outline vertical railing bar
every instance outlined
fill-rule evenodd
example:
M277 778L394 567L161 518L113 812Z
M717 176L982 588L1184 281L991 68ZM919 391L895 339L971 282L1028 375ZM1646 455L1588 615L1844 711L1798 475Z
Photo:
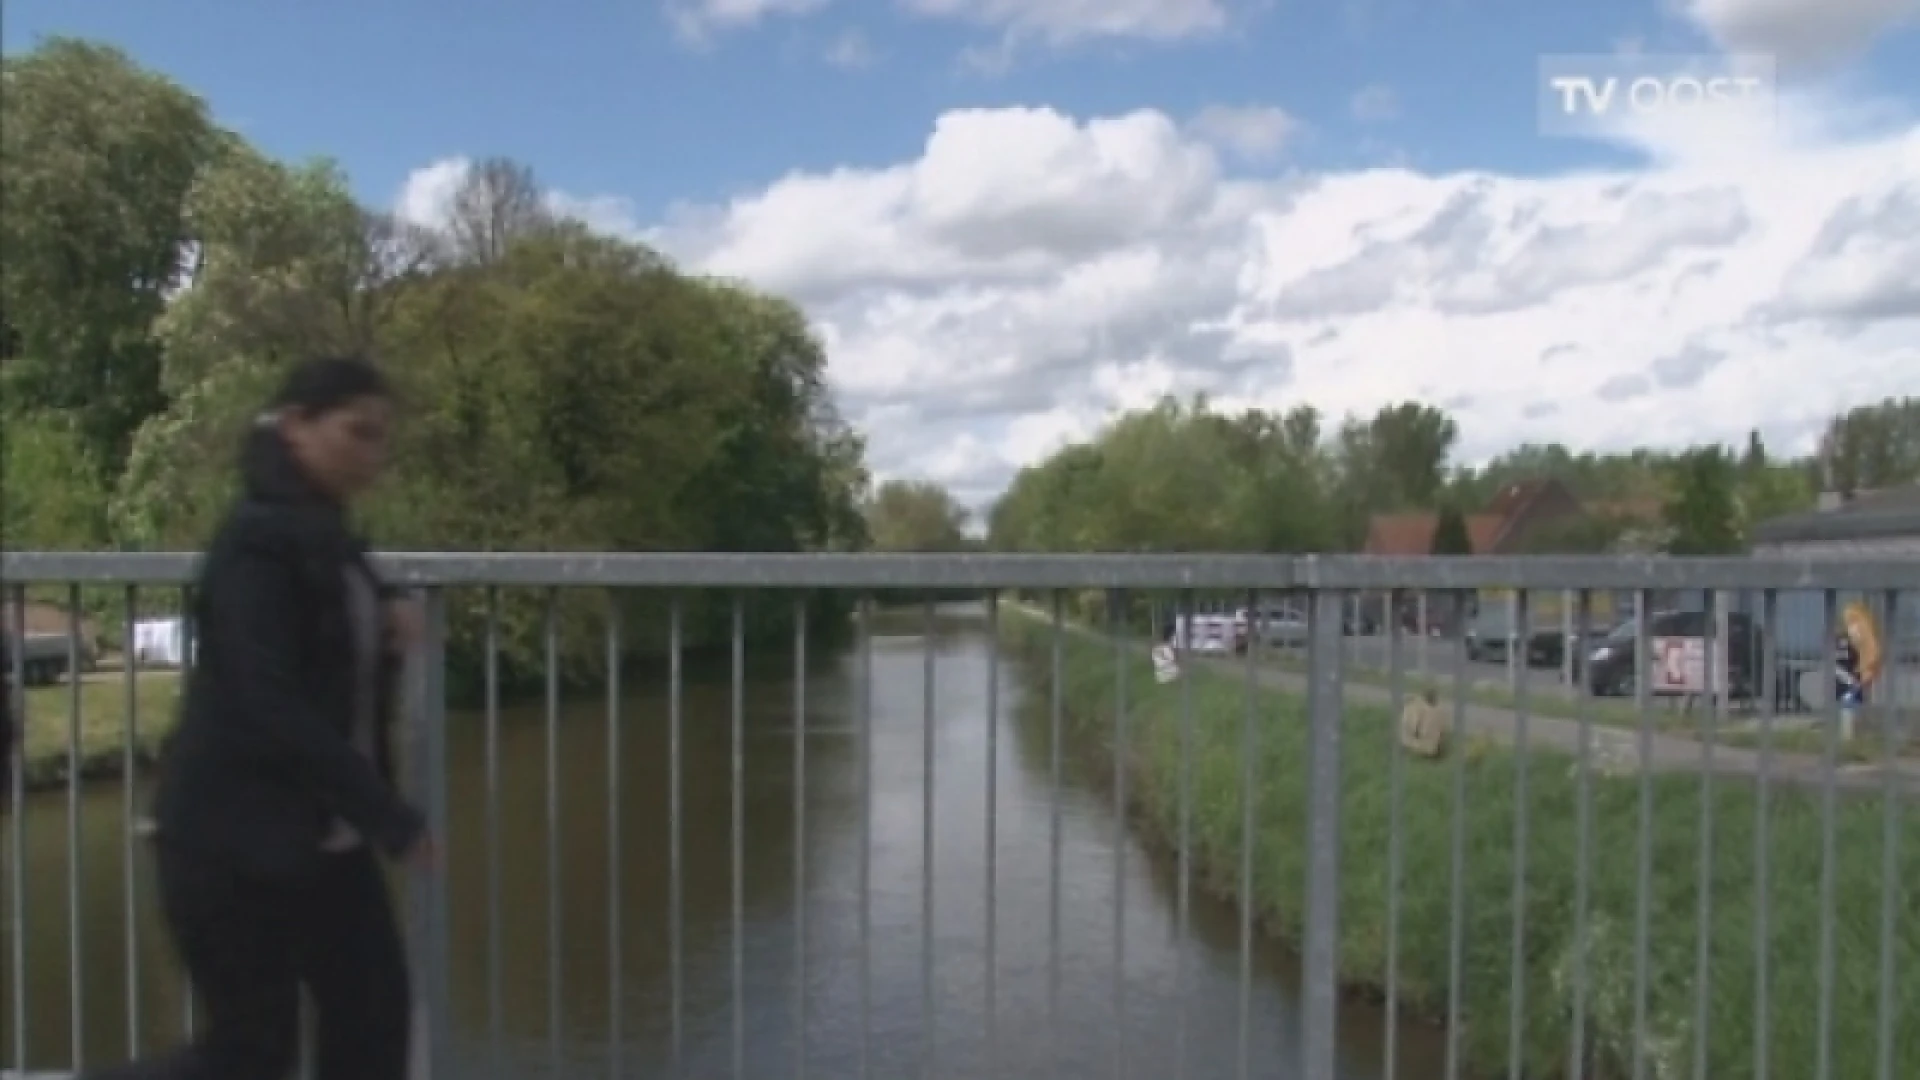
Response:
M1113 780L1113 869L1112 986L1114 1021L1113 1044L1113 1068L1116 1079L1126 1076L1127 1033L1126 1012L1126 955L1125 940L1126 910L1127 782L1128 710L1128 654L1130 650L1130 595L1124 590L1115 590L1110 597L1110 614L1114 629L1116 706L1112 758Z
M1398 1076L1399 1048L1400 889L1403 871L1402 826L1405 763L1398 724L1407 704L1404 636L1399 614L1405 600L1402 590L1394 589L1387 594L1386 611L1390 697L1388 729L1389 751L1389 824L1387 890L1387 969L1384 1007L1386 1011L1383 1075L1390 1078Z
M1049 721L1049 860L1047 1021L1050 1075L1060 1075L1060 1002L1062 975L1061 960L1063 901L1063 763L1064 695L1063 686L1065 615L1063 594L1057 589L1051 593L1051 652Z
M1719 591L1703 589L1704 639L1703 677L1707 692L1706 713L1700 740L1700 832L1696 886L1697 898L1696 924L1695 993L1692 1037L1693 1080L1710 1080L1708 1075L1711 1010L1710 990L1713 928L1712 901L1714 854L1715 743L1718 737L1717 715L1722 701L1730 695L1731 634L1721 635L1719 626L1725 615ZM1728 653L1726 664L1721 661L1722 652Z
M608 1073L615 1080L624 1075L624 957L623 912L624 845L622 831L622 670L623 666L621 594L610 591L607 596L608 614L606 633L607 698L606 738L607 742L607 852L609 869L608 892Z
M430 837L441 838L449 834L447 688L446 683L448 623L445 589L428 589L423 598L423 632L418 653L420 699L413 719L424 751L420 790ZM445 864L429 873L420 884L425 898L424 939L421 950L426 960L417 995L425 1012L425 1064L428 1078L451 1076L450 1012L451 986L451 904Z
M986 816L984 846L984 914L985 962L983 975L987 1076L1000 1076L998 1041L997 905L998 887L998 814L999 696L1001 644L999 594L990 591L986 596L988 647L988 668L986 694Z
M141 1046L141 1030L137 860L138 815L135 780L139 769L138 666L138 587L129 583L124 589L122 659L123 709L124 719L122 765L123 826L122 833L123 910L127 1039L129 1057L138 1058Z
M1184 589L1179 596L1172 647L1175 651L1180 689L1178 808L1178 828L1175 972L1175 1075L1178 1080L1186 1080L1189 1049L1189 996L1188 943L1191 935L1192 891L1194 711L1190 643L1192 621L1195 613L1193 591Z
M1253 1063L1252 1046L1254 969L1253 900L1257 812L1257 708L1258 658L1252 624L1258 601L1257 592L1248 591L1244 600L1249 615L1245 657L1241 731L1241 797L1239 895L1246 899L1238 906L1238 978L1237 1075L1240 1080L1251 1078ZM1335 643L1337 648L1346 648L1344 638Z
M563 1075L563 918L561 898L562 848L560 782L559 716L560 712L559 598L557 590L549 589L546 594L544 639L545 659L545 780L548 1036L550 1075L557 1077Z
M497 586L488 586L485 593L484 664L484 777L487 915L487 1004L490 1075L505 1075L504 1039L505 1023L503 956L503 924L505 915L502 894L501 848L502 844L499 637L499 592Z
M1574 710L1577 733L1576 847L1572 1034L1568 1077L1586 1077L1587 1037L1591 956L1591 875L1593 835L1593 722L1590 678L1582 677L1576 643L1592 623L1592 593L1584 587L1575 593L1574 623L1570 626L1563 621L1562 647L1568 655L1562 658L1575 686ZM1585 662L1590 668L1590 657Z
M1464 942L1466 895L1465 874L1467 791L1464 742L1466 737L1468 664L1457 660L1454 665L1452 716L1449 733L1455 745L1451 754L1452 790L1451 794L1449 974L1444 1080L1460 1080L1463 1064L1462 1036L1464 1015ZM1464 612L1471 594L1462 590L1452 594L1452 606L1456 612Z
M1637 765L1639 772L1639 803L1635 923L1632 1064L1632 1080L1648 1080L1648 1003L1650 964L1650 932L1653 794L1652 779L1653 740L1651 711L1649 618L1652 593L1643 589L1635 591L1634 614L1634 684L1637 712Z
M1882 677L1887 686L1885 717L1880 735L1882 748L1882 876L1880 926L1879 1011L1877 1030L1877 1080L1894 1080L1895 1043L1897 930L1900 905L1901 802L1899 757L1905 740L1905 707L1902 700L1899 649L1901 614L1898 589L1885 591L1885 638Z
M669 1055L673 1077L685 1077L684 956L684 780L684 598L675 592L669 600L668 848Z
M8 590L10 624L7 631L14 645L8 651L9 678L6 686L19 739L16 745L3 747L11 774L9 804L11 839L8 863L12 1023L14 1070L25 1075L28 1045L26 1001L27 973L27 923L25 897L25 819L26 747L24 735L30 723L25 682L25 589L15 586Z
M734 1077L745 1077L746 1007L745 968L745 691L745 596L737 591L732 594L731 613L730 786L730 943L732 1007L732 1064Z
M1303 958L1303 1003L1302 1076L1314 1080L1328 1080L1337 1074L1338 1040L1342 778L1343 635L1341 621L1344 594L1333 591L1316 592L1312 632L1314 648L1309 686L1310 744L1310 781L1308 815L1308 883Z
M78 1073L85 1066L84 945L81 914L84 889L81 849L81 786L83 762L81 712L82 673L80 643L81 631L80 614L81 598L79 585L68 585L67 670L68 692L67 799L68 921L71 1059L73 1069ZM22 637L19 648L24 649L25 641Z
M182 650L181 677L183 689L191 683L193 670L197 664L197 620L195 616L195 592L191 586L184 586L181 591L182 631ZM190 977L183 977L183 1026L185 1034L189 1040L193 1038L197 1025L195 995Z
M809 614L807 593L802 592L795 595L793 609L794 631L793 706L794 713L793 788L793 831L794 945L793 1068L795 1080L802 1080L806 1073L808 1041L808 919L810 907L807 901L806 843L808 823L807 762L808 723L807 710L807 630Z
M1829 669L1823 682L1831 709L1826 718L1821 774L1820 797L1822 852L1819 892L1820 931L1819 929L1816 1080L1831 1080L1832 1056L1836 946L1836 918L1835 907L1838 875L1836 843L1836 783L1841 709L1847 706L1839 700L1834 670L1839 660L1837 649L1837 594L1830 589L1823 591L1823 642Z
M1777 591L1768 588L1762 592L1762 680L1766 690L1760 717L1758 776L1756 788L1754 859L1755 869L1755 983L1753 1068L1755 1080L1770 1080L1770 978L1772 949L1771 908L1771 800L1780 673L1778 657L1779 617Z
M858 664L859 671L858 706L860 777L859 821L860 833L857 900L858 908L859 995L860 1011L858 1066L857 1076L862 1080L871 1078L873 1032L872 1023L872 868L874 768L873 737L874 718L873 695L873 602L868 594L859 599Z
M1515 589L1510 593L1512 618L1509 624L1513 636L1508 647L1509 665L1518 665L1514 683L1514 798L1511 950L1510 959L1509 1080L1523 1080L1526 1020L1527 973L1526 962L1526 888L1529 857L1530 779L1530 690L1532 679L1529 665L1532 640L1532 594L1526 589Z
M937 630L935 605L929 597L923 602L922 661L922 780L921 951L921 1002L924 1031L922 1049L924 1077L938 1076L938 1026L935 1014L933 980L936 959L935 942L935 747L936 666L935 641Z

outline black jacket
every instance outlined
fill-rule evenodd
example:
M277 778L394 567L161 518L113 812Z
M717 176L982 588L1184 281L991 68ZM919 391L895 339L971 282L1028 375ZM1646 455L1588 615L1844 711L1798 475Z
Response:
M391 708L399 661L389 655L383 665L375 756L371 761L349 743L355 694L353 637L344 571L356 562L372 574L363 542L351 532L341 509L306 481L277 432L263 427L252 433L242 460L243 494L213 539L201 567L194 599L195 664L187 683L180 723L162 759L154 809L159 842L230 860L240 869L274 877L300 874L318 860L322 840L335 814L388 854L401 854L420 836L422 819L395 790L390 746Z

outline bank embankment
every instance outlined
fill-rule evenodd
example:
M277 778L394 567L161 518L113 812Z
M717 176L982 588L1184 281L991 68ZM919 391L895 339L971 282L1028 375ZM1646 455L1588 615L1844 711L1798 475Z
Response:
M1379 996L1388 992L1389 941L1398 941L1394 992L1403 1016L1446 1023L1457 979L1458 1036L1469 1076L1505 1075L1515 1034L1525 1076L1540 1080L1570 1076L1576 1027L1587 1050L1586 1078L1630 1077L1637 1050L1654 1078L1694 1076L1695 1048L1704 1043L1706 1077L1751 1076L1762 1053L1776 1076L1920 1076L1920 911L1920 835L1896 844L1887 861L1888 803L1878 798L1835 799L1829 812L1820 792L1718 777L1706 798L1695 774L1650 774L1646 889L1641 890L1642 777L1583 776L1574 756L1547 749L1520 755L1498 742L1467 742L1437 761L1398 753L1398 718L1379 706L1355 703L1344 708L1340 970L1351 991ZM1143 648L1127 648L1127 675L1118 677L1116 646L1091 634L1060 634L1059 688L1064 720L1080 736L1112 743L1121 683L1127 704L1125 759L1138 818L1157 842L1188 849L1198 877L1238 902L1251 903L1265 931L1291 943L1301 940L1307 882L1308 716L1303 696L1199 663L1182 682L1157 683ZM1041 623L1012 617L1004 637L1032 667L1035 690L1026 700L1043 723L1053 697L1053 634ZM1253 799L1253 876L1242 881L1243 811ZM1253 786L1243 781L1248 693L1253 697ZM1889 870L1895 887L1891 936L1883 936L1883 881ZM1891 1024L1892 1072L1879 1073L1882 1023ZM1831 1019L1830 1071L1819 1069L1822 1017ZM1881 1001L1882 952L1892 958L1893 995ZM1911 801L1894 804L1894 826L1910 832ZM1396 833L1401 863L1397 883L1388 872ZM1456 929L1455 835L1462 852ZM1588 807L1589 843L1579 844L1582 802ZM1832 873L1831 908L1822 902L1824 873ZM1764 970L1768 1009L1755 1011ZM1192 793L1183 831L1182 789ZM1523 935L1515 963L1515 920Z
M27 689L22 759L26 790L33 791L62 786L75 770L84 781L124 777L129 753L136 768L151 763L177 721L181 676L177 670L138 671L129 685L121 671L102 671L85 673L77 684L69 682Z

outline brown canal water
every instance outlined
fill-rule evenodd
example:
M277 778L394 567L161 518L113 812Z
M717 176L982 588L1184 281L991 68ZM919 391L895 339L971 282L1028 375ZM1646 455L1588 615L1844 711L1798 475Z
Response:
M734 924L732 689L728 680L690 682L683 693L679 996L684 1077L733 1076L736 992L748 1077L795 1076L797 999L803 941L806 1029L797 1054L809 1075L840 1080L858 1075L862 1044L861 897L862 806L869 808L870 1071L873 1077L1233 1078L1240 1074L1242 973L1237 913L1194 890L1188 932L1180 933L1176 868L1114 822L1111 794L1071 745L1056 790L1046 720L1020 708L1027 687L1020 664L996 653L978 611L944 608L929 637L918 614L877 619L871 654L871 793L864 798L859 733L861 661L857 650L818 658L807 674L804 739L798 739L791 666L773 658L744 685L742 919ZM453 716L449 735L451 830L441 839L450 886L455 1077L610 1076L616 970L621 1076L668 1076L673 1042L668 688L647 684L625 698L618 760L621 869L616 883L609 859L608 737L604 701L564 705L558 723L560 981L550 980L546 715L540 704L502 711L499 735L499 968L491 966L485 722L478 713ZM156 915L146 852L136 854L129 942L122 789L110 782L81 793L78 906L71 918L66 797L57 793L28 800L24 843L28 1067L69 1067L76 1033L70 957L78 944L78 1045L89 1065L123 1060L134 1037L149 1051L179 1039L188 1008ZM1278 1078L1298 1075L1300 974L1287 951L1258 940L1250 959L1249 1075ZM1341 1080L1387 1080L1381 1011L1354 1003L1341 1014ZM1443 1037L1427 1028L1402 1028L1395 1080L1430 1080L1441 1075ZM925 873L926 739L932 734L931 924ZM995 892L986 894L989 771L994 776ZM13 995L11 918L7 920L5 997ZM795 752L804 740L805 772L796 814ZM989 969L995 993L993 1053L987 1041ZM0 1069L14 1065L14 1033L7 1033ZM989 710L989 672L998 672L998 708ZM610 910L621 913L619 947L612 946ZM1061 898L1057 934L1051 916L1055 881ZM1116 904L1116 841L1124 857Z

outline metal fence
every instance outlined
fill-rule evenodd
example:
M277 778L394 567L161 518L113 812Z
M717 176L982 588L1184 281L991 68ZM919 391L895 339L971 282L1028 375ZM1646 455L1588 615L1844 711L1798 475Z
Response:
M1883 625L1904 625L1920 564L1737 559L509 554L404 554L380 558L392 582L419 590L428 628L407 680L406 776L437 837L468 836L483 884L456 894L443 872L405 882L410 959L424 1007L425 1066L433 1076L748 1075L1460 1077L1482 1075L1879 1078L1920 1075L1919 847L1901 839L1920 779L1907 760L1914 671L1895 654L1864 710L1842 710L1822 657L1812 658L1804 714L1785 716L1782 612L1817 605L1821 641L1834 640L1846 596L1866 598ZM9 823L6 1065L19 1071L95 1066L100 994L119 998L117 1050L152 1049L156 1019L143 1013L151 954L139 793L145 669L124 646L118 673L73 674L56 687L25 687L23 628L11 628L12 687L27 738L15 783ZM1389 621L1363 663L1345 617L1360 594L1457 598L1492 587L1517 590L1517 641L1532 633L1528 594L1632 596L1628 699L1597 701L1588 680L1562 702L1508 672L1496 701L1470 663L1430 664L1432 644ZM912 1066L891 1045L909 1034L873 1019L905 985L885 974L905 940L877 922L876 831L896 826L876 766L875 656L904 634L918 651L919 950ZM13 601L29 593L72 605L71 666L82 668L78 610L117 598L122 643L133 643L143 597L183 612L195 556L9 552L0 567ZM1693 589L1709 614L1748 613L1756 629L1752 671L1715 668L1683 721L1657 703L1650 625L1661 597ZM825 652L844 653L856 882L826 894L808 854L820 772L806 728ZM544 749L535 838L503 804L502 596L540 603L536 726ZM648 598L664 626L637 627L631 605L601 608L600 772L590 780L560 771L567 624L560 601L582 593ZM1142 958L1129 859L1161 865L1167 939L1194 938L1206 888L1238 899L1228 967L1237 986L1217 1015L1195 1012L1196 960ZM1254 633L1244 656L1149 656L1160 614L1259 605L1279 593L1297 597L1308 625L1305 647L1280 656ZM682 778L691 739L688 604L721 593L726 807ZM1008 897L1007 713L1030 716L1047 794L1044 906L1019 908ZM761 978L745 864L756 806L790 799L791 933L783 970ZM937 775L941 786L981 785L966 932L936 910ZM786 793L747 790L749 653L782 657ZM718 812L727 819L726 927L692 940L690 822ZM984 693L961 719L938 716L939 618L960 619L985 641ZM473 647L480 681L476 775L451 797L449 650ZM606 881L594 962L568 947L568 861L592 857ZM1069 864L1111 860L1104 944L1065 940L1081 889ZM89 752L121 777L109 869L84 830ZM1092 749L1103 842L1082 853L1061 839L1090 809L1062 810L1079 744ZM531 932L502 907L503 866L527 858L544 881L546 923ZM623 739L665 728L664 792L636 789ZM851 642L810 641L807 607L829 594L854 597ZM521 1003L502 956L539 936L545 1002ZM985 772L960 778L940 770L961 723L987 740ZM624 659L643 632L665 657L658 680L623 685ZM625 960L641 936L661 944L664 985L637 986ZM850 921L850 955L828 955L810 938L826 904ZM590 795L605 843L583 853L562 806ZM748 607L786 611L789 642L750 641ZM545 1061L510 1060L501 1034L516 1025L544 1033ZM664 802L666 837L635 835L628 810L639 799ZM34 972L55 927L66 930L63 988ZM598 979L597 1023L566 1015L570 983ZM89 937L114 941L121 988L88 984L103 961ZM687 972L723 939L717 998ZM1293 968L1262 969L1267 929L1298 951ZM29 829L62 817L64 853L29 844ZM635 875L659 876L665 911L632 900ZM87 714L97 697L123 722L108 742ZM50 874L64 875L64 912L35 905ZM980 1020L975 1031L936 1033L947 1006ZM1438 719L1447 741L1433 754L1412 728ZM887 603L906 599L906 630L884 633ZM748 995L784 1002L777 1033ZM119 882L109 910L90 889L93 875ZM1284 999L1287 1016L1266 1015L1256 982ZM1086 979L1097 979L1106 1021L1090 1018ZM159 1026L190 1033L191 1004ZM1562 643L1590 663L1606 643ZM1705 655L1730 623L1707 618ZM956 989L946 970L963 962L976 972ZM627 1025L659 1030L644 1048Z

